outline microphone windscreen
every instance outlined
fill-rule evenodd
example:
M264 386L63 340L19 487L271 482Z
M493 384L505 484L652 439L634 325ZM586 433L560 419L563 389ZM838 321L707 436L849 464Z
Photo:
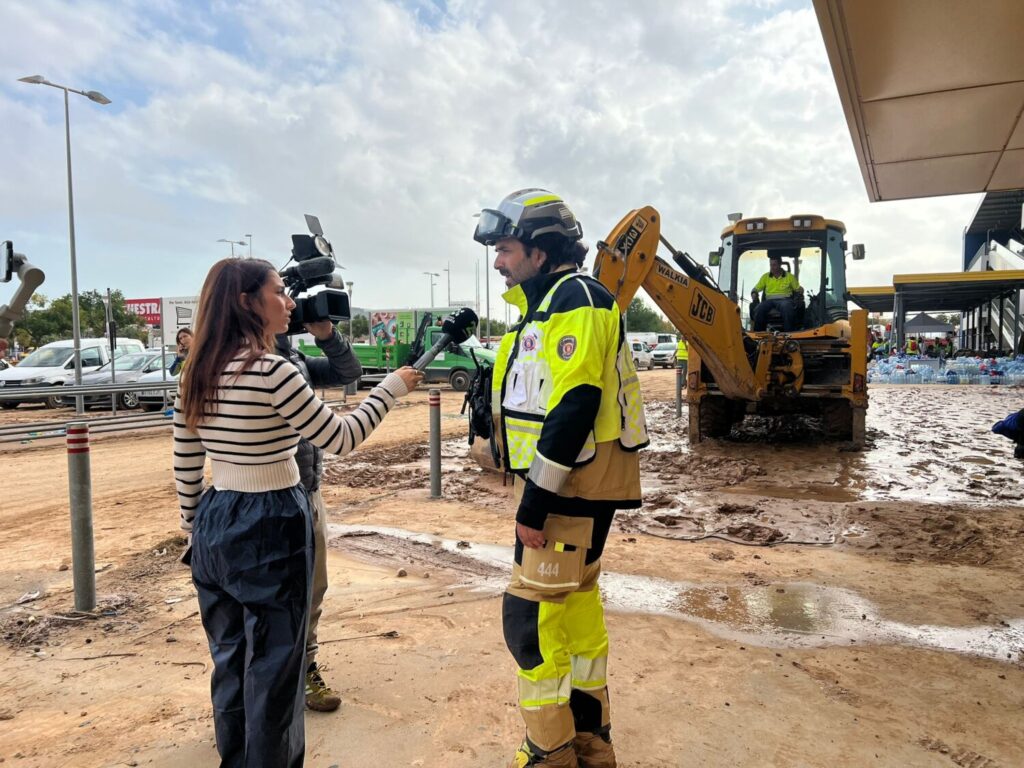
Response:
M450 335L455 343L461 343L467 340L475 330L478 320L476 313L468 307L464 307L449 315L442 323L442 331L446 334Z

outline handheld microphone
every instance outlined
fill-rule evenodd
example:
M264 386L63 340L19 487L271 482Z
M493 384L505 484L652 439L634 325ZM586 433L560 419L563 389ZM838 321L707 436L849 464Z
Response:
M315 280L333 274L336 264L332 256L321 256L299 262L292 267L284 270L279 274L285 282L296 279L304 281Z
M476 313L467 307L455 311L445 319L442 325L442 333L432 347L428 350L411 366L421 372L450 342L461 343L467 340L475 330L478 320Z

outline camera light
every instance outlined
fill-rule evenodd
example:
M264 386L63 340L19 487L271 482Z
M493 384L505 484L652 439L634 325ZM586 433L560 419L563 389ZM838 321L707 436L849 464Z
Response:
M332 247L329 241L321 235L316 235L313 239L313 245L318 253L323 256L330 256L332 253Z

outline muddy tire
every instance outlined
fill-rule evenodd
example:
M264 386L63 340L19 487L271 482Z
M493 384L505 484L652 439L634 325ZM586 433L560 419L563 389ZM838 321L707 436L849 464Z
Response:
M457 369L450 374L449 382L453 389L460 392L464 392L468 390L471 381L471 377L468 371L461 369Z
M827 438L838 440L853 440L853 409L848 401L834 401L822 403L822 410L821 414L822 428Z
M725 397L717 396L706 396L700 401L699 410L699 428L701 437L718 438L728 436L731 431L733 422L732 413L732 405Z

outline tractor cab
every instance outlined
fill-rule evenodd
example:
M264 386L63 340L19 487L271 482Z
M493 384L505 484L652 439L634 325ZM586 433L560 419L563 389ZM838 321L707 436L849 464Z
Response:
M802 290L793 295L794 331L808 330L848 318L847 304L845 227L843 223L813 215L800 215L782 219L753 218L737 220L722 232L722 245L711 257L710 264L719 266L719 287L740 307L743 328L752 331L756 305L750 294L762 277L769 272L769 258L780 258L782 271L793 274ZM768 314L768 330L782 330L783 318L774 306ZM863 258L863 246L854 246L853 259ZM764 300L763 289L758 298Z

